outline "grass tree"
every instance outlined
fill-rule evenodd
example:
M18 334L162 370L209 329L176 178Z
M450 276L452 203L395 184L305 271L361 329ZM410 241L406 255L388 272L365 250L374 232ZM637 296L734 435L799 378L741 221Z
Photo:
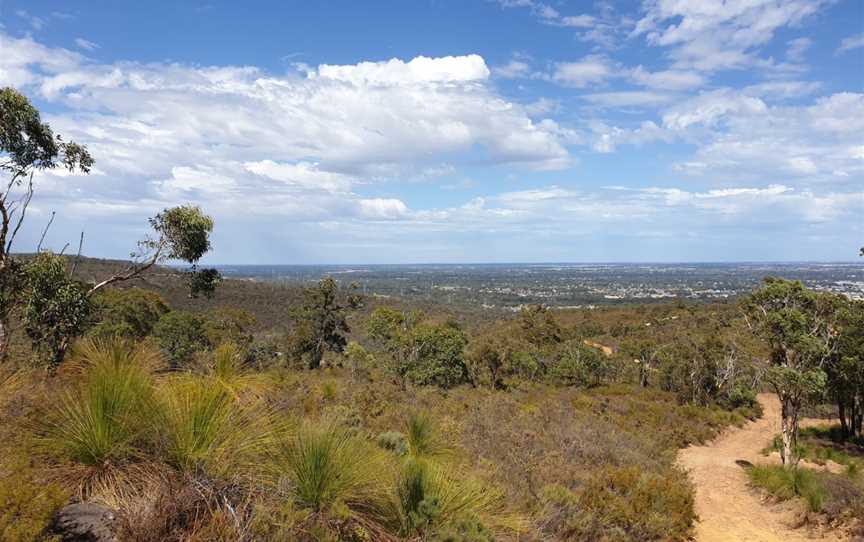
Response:
M781 458L785 466L796 467L798 462L798 434L800 408L811 398L822 392L826 385L826 374L823 368L831 353L834 331L833 323L836 299L826 294L821 294L805 288L800 282L769 277L764 280L763 286L745 300L744 305L751 327L768 343L770 350L770 367L766 375L767 380L774 388L781 402Z

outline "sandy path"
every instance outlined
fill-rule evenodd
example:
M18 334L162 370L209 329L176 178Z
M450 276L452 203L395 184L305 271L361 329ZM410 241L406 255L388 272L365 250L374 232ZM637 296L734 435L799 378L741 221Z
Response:
M758 398L764 410L763 417L742 427L729 430L707 445L690 447L680 451L677 463L688 471L695 487L695 499L696 511L700 518L696 526L695 541L700 542L791 542L819 540L837 540L836 536L829 538L810 537L804 529L794 530L795 510L789 505L774 505L763 503L758 494L749 487L746 472L735 460L744 460L753 463L779 463L779 456L764 457L760 452L780 429L780 404L774 394L760 394Z

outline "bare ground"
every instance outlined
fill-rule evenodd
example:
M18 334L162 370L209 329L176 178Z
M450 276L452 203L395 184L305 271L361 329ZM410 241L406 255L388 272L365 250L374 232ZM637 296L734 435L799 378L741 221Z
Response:
M838 533L812 533L803 528L795 529L800 513L799 505L791 502L776 504L765 502L756 491L749 487L746 472L736 461L744 461L754 464L780 463L777 453L765 458L760 452L780 430L780 403L774 394L760 394L758 398L764 410L763 417L740 428L730 429L710 443L681 450L677 463L688 472L695 488L696 511L700 518L695 530L695 541L701 542L786 542L838 540ZM807 467L822 468L808 463Z

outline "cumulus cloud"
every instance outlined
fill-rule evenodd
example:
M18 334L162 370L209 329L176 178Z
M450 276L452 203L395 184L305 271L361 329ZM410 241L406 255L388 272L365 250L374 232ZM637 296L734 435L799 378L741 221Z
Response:
M819 98L809 105L769 105L760 99L733 92L729 89L720 89L683 102L667 111L663 117L664 127L699 143L694 159L677 163L678 170L693 173L758 178L783 176L800 179L842 182L847 179L860 179L864 171L864 164L860 134L864 131L864 93L839 93Z
M756 65L769 68L773 62L762 59L758 56L761 47L770 42L779 29L796 26L828 4L830 0L787 0L782 2L757 0L732 0L725 2L684 2L676 0L651 0L645 3L645 12L631 33L633 37L644 36L648 43L655 46L668 48L668 53L676 69L694 69L709 72L730 69L741 69ZM792 52L800 55L806 47L804 42L797 42L797 47L793 45Z

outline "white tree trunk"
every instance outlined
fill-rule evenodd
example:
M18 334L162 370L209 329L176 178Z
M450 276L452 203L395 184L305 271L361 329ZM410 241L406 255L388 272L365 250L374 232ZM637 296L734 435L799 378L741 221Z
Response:
M782 407L781 416L781 436L782 440L781 459L785 466L793 468L797 467L798 461L797 447L798 435L798 406L791 398L781 398Z

